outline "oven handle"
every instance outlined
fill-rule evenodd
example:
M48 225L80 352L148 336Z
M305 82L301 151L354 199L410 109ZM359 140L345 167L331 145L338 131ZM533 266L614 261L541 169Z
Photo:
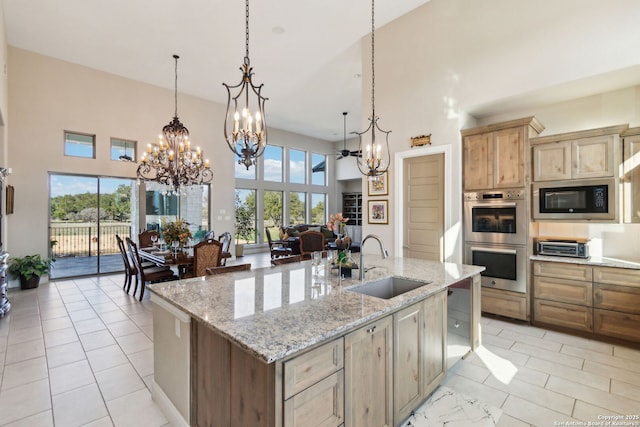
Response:
M473 247L473 246L469 248L472 252L475 251L479 251L495 253L516 254L518 252L514 249L498 249L479 247Z
M502 202L498 203L494 202L479 202L475 201L471 206L471 208L478 207L516 207L518 203L514 202Z

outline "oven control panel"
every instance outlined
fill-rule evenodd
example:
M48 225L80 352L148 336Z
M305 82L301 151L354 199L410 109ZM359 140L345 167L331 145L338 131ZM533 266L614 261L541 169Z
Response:
M525 192L524 188L519 190L496 191L474 192L470 192L464 193L464 201L492 201L515 200L523 200L525 197Z

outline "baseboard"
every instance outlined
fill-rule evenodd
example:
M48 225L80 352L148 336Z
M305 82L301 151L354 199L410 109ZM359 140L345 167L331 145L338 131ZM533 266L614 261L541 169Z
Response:
M189 421L184 418L158 384L157 384L154 379L153 384L152 399L160 408L165 416L172 426L183 427L190 427Z

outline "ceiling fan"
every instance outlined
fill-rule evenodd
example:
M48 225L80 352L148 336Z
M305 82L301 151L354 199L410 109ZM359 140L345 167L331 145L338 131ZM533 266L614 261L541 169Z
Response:
M339 151L339 157L337 157L337 160L342 159L342 158L352 156L356 157L360 157L363 155L362 154L361 150L355 150L351 151L346 148L346 117L348 113L347 112L343 112L344 129L343 144L343 149Z

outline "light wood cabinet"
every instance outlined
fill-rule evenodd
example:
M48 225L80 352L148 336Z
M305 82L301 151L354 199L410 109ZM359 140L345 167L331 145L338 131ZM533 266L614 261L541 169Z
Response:
M606 336L640 342L640 270L611 267L590 266L577 264L535 261L533 265L533 321Z
M344 419L344 378L341 370L322 380L285 401L284 406L284 427L295 426L302 427L313 426L336 427L341 425Z
M640 157L640 128L633 128L624 133L623 138L623 169L624 177L623 181L624 221L628 223L640 223L640 161L636 160Z
M391 426L393 422L392 404L393 382L392 348L393 344L393 328L392 317L388 316L355 331L345 336L345 370L345 427L374 427Z
M560 326L576 330L593 332L593 309L592 305L593 290L592 286L593 270L591 266L569 263L543 262L533 262L533 317L534 321L556 326Z
M482 312L490 313L521 320L528 320L527 303L527 299L525 294L503 290L498 290L486 287L483 287L481 293L482 293L481 302L481 308Z
M446 291L444 290L420 302L393 314L394 344L393 360L394 364L394 424L399 425L433 390L441 381L446 372Z
M544 128L533 116L532 117L470 129L463 130L463 181L464 190L475 190L499 188L518 188L527 186L528 162L529 157L526 150L528 138L538 135Z
M546 181L608 177L615 177L617 166L620 160L620 133L627 129L627 125L620 125L583 131L540 137L531 138L530 143L532 147L533 167L533 181Z

